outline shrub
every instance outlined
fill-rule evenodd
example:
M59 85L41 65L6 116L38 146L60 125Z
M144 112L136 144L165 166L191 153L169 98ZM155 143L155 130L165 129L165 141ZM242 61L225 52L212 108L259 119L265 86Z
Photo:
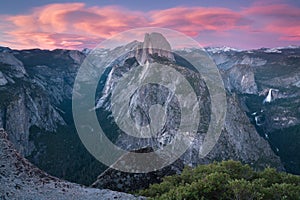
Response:
M238 200L275 199L300 199L300 176L293 175L281 172L277 172L275 169L267 168L260 172L256 172L249 166L236 161L231 160L207 165L200 165L193 169L187 166L180 175L169 176L164 178L162 183L152 185L147 189L139 191L138 194L148 197L151 199L166 199L175 200L186 199L190 200L207 199L234 199Z

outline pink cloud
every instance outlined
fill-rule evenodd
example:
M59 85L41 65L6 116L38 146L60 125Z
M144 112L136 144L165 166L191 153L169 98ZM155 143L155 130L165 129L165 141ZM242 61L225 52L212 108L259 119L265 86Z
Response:
M5 42L10 46L18 48L45 48L49 49L58 48L79 48L83 46L83 44L89 41L98 39L99 42L104 39L109 37L121 31L127 30L131 28L142 26L147 23L146 19L140 12L131 12L118 7L92 7L86 8L84 3L73 3L69 4L52 4L34 9L31 14L25 15L10 16L5 18L6 23L10 23L15 27L3 31L12 38L11 43Z
M64 3L62 4L50 4L42 7L34 8L31 13L23 15L7 16L2 16L0 22L0 35L2 39L0 45L5 45L14 48L37 48L52 49L56 48L79 49L86 47L94 47L102 40L110 37L119 32L134 28L150 26L164 27L174 29L196 38L204 39L207 41L199 41L202 43L214 45L222 43L222 38L227 45L233 44L239 47L251 47L251 44L263 43L262 39L270 38L265 44L278 44L281 42L300 42L300 8L292 7L286 4L255 4L242 10L236 11L230 9L217 7L177 7L161 10L153 10L145 13L137 11L128 10L122 7L113 6L103 7L88 7L83 3ZM251 42L247 43L247 37ZM236 42L239 41L240 45Z
M244 9L244 14L251 18L256 19L258 25L260 30L271 33L276 33L280 35L279 40L300 41L300 8L295 7L285 4L273 4L265 5L267 4L259 5L259 4L245 10Z
M247 25L247 23L251 22L240 14L231 10L222 8L206 8L200 7L192 8L180 7L164 10L160 10L151 12L151 18L152 20L151 25L156 26L170 27L171 28L187 33L192 36L199 34L199 32L204 31L210 30L215 31L223 31L230 30L236 28L240 29Z

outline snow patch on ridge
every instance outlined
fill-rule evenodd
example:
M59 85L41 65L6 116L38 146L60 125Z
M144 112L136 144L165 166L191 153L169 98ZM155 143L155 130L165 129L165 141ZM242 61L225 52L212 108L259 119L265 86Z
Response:
M229 52L231 51L236 52L240 52L244 50L241 50L230 47L224 46L222 47L208 47L204 49L207 51L213 53Z

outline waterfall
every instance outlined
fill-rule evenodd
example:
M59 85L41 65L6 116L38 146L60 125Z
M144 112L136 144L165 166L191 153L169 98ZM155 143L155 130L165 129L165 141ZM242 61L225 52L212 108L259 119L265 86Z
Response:
M272 90L274 89L269 89L268 95L267 96L264 100L263 103L270 103L272 100Z

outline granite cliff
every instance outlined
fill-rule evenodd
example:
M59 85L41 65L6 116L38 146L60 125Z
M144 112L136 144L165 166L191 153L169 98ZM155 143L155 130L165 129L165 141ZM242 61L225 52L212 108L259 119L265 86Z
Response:
M101 58L101 62L106 65L107 57L118 58L117 62L107 68L103 81L99 83L101 90L96 98L97 112L105 113L99 119L100 123L105 124L109 137L124 149L133 151L143 148L158 148L169 142L168 137L173 135L179 115L171 112L165 128L159 135L160 140L154 143L135 139L126 135L118 130L110 116L109 95L114 89L114 84L121 76L142 63L149 62L156 62L170 65L183 74L198 88L197 97L202 100L203 104L200 110L204 116L199 131L199 136L191 147L179 160L180 165L194 165L211 162L215 160L235 159L251 165L256 168L261 168L269 165L295 173L300 174L299 145L300 109L300 76L299 72L300 54L300 48L296 47L281 48L277 51L262 49L247 51L239 51L227 48L206 48L208 53L218 66L223 79L227 94L227 113L220 139L212 151L204 158L197 157L199 146L202 142L202 133L207 129L211 103L205 83L197 73L176 56L176 50L191 54L199 51L195 49L174 50L175 54L168 51L159 50L150 51L151 47L156 47L153 38L169 48L167 41L158 34L150 34L145 36L145 42L135 41L124 46L113 49L98 49L97 52ZM76 133L72 118L71 106L72 88L77 71L86 56L85 52L65 50L12 50L8 48L0 48L0 127L4 127L8 134L8 138L20 153L43 170L58 177L90 185L95 181L97 176L101 174L96 182L106 181L106 186L94 184L93 186L103 188L108 187L120 190L129 190L131 183L119 189L112 177L117 177L115 172L98 163L83 147ZM133 113L140 124L147 124L149 119L146 110L154 103L167 103L172 108L177 108L176 99L167 102L167 94L166 88L155 86L143 88L136 93L136 98L130 105L132 109L142 106L140 111ZM147 92L153 92L158 89L157 93L150 98L141 98L140 94ZM126 49L132 49L131 54L118 57ZM144 181L145 177L137 176L135 184L139 181ZM136 51L142 47L147 47L148 51ZM168 174L163 170L159 173L159 177ZM94 72L86 72L86 79ZM171 173L178 173L177 169ZM104 174L109 172L109 177ZM265 101L268 96L269 100Z

